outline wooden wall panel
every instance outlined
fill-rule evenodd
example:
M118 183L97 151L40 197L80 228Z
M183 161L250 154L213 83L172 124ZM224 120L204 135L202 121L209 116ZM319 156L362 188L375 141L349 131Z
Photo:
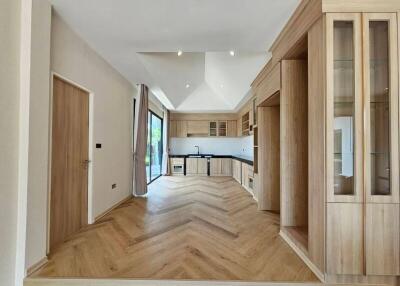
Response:
M259 105L273 95L280 90L281 86L281 67L280 63L277 63L262 80L259 84L259 85L252 88L254 88L257 99L257 103L255 104Z
M321 18L311 29L308 34L308 54L313 55L308 58L308 148L308 189L309 197L308 201L309 205L309 244L308 248L310 260L323 272L325 268L325 170L325 88L325 63L324 34L323 19Z
M308 223L308 121L307 117L308 107L308 103L307 62L300 60L286 60L282 62L282 77L281 100L280 110L281 126L281 226L306 226Z
M327 273L332 274L343 274L362 275L364 268L363 237L363 204L359 203L327 203L327 210Z
M275 106L273 107L259 107L258 109L259 151L259 175L258 192L257 196L258 200L258 206L259 210L280 210L280 106Z

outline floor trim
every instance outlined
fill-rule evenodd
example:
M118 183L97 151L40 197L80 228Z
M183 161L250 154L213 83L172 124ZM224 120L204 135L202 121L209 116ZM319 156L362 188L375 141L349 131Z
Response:
M98 220L102 219L104 217L110 213L110 212L119 207L119 206L133 198L133 196L131 193L130 195L122 200L115 204L111 207L102 213L95 217L95 221L94 223L98 222Z
M235 281L207 281L185 280L150 280L128 279L67 279L35 278L26 278L24 282L24 286L211 286L272 286L307 286L322 285L317 282L291 282L293 283L285 282L257 282Z
M40 269L45 265L46 265L47 262L48 264L48 257L46 256L44 257L39 261L30 267L28 268L27 273L28 276L32 274Z
M325 280L324 274L311 262L311 260L305 254L290 238L284 231L280 230L279 234L282 238L295 252L310 269L317 277L323 284Z

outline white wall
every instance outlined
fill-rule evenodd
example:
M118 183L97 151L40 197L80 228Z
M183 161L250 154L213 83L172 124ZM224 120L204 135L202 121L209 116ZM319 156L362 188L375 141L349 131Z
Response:
M170 154L175 154L175 155L195 153L197 152L197 148L193 147L197 145L200 147L200 153L206 154L223 155L240 155L253 158L253 136L245 136L247 137L229 138L223 138L219 137L213 138L171 138L170 147L171 151Z
M50 43L51 21L51 6L47 0L32 0L32 16L31 61L30 72L31 76L30 85L29 138L29 150L27 206L26 252L25 267L28 268L44 258L46 254L47 214L48 170L49 125L50 71Z
M14 285L15 280L16 246L17 235L18 165L18 146L19 142L18 138L19 128L19 60L20 50L19 46L20 42L20 14L21 4L19 0L1 0L0 5L0 114L0 219L0 285Z
M132 193L132 130L131 126L133 98L137 93L136 89L101 57L88 46L76 33L71 30L57 14L53 12L51 40L51 69L62 76L77 83L94 93L93 105L94 115L93 144L102 143L102 149L95 149L92 160L93 168L93 215L97 216ZM118 187L112 191L111 187L114 182Z

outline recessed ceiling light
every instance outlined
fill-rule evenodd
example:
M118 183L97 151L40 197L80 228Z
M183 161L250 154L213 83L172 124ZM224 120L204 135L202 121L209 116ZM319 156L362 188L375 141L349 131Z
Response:
M235 51L232 50L229 52L231 56L235 56Z
M179 55L177 56L181 56L183 54L182 50L179 50L177 54Z
M186 86L184 87L189 88L190 86L190 84L186 84Z

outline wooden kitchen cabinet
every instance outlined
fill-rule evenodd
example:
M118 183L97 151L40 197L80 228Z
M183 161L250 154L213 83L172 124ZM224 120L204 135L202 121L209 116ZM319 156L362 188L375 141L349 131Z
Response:
M187 121L177 121L176 124L176 137L180 138L184 138L187 137Z
M231 120L227 121L227 137L237 137L237 121L235 120Z
M207 163L207 159L205 158L187 158L186 161L186 175L207 175L207 168L208 170Z
M171 138L177 137L177 121L173 120L174 121L170 121L169 132L170 139Z
M232 159L230 158L211 158L210 161L210 175L213 176L232 176Z
M242 184L242 164L239 160L233 159L232 160L232 175L235 180L240 184Z
M208 167L208 165L207 158L199 158L197 159L198 167L198 175L207 175Z
M186 174L189 175L196 175L198 172L198 158L187 158L186 161Z
M194 136L200 137L204 137L208 136L209 132L209 122L207 121L203 121L199 120L195 121L194 120L192 121L187 121L187 132L188 136L196 137Z
M221 174L221 158L211 158L210 161L210 175L213 176L220 176Z
M222 158L221 161L221 175L224 176L232 176L232 159L230 158Z

